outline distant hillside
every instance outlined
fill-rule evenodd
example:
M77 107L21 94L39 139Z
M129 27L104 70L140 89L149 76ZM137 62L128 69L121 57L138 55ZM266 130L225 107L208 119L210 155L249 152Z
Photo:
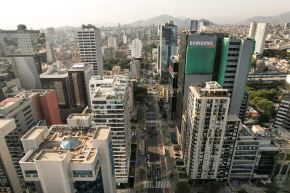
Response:
M167 21L171 20L175 23L174 24L180 27L185 27L189 21L191 19L185 19L182 17L174 17L170 15L164 14L165 15L161 15L147 19L148 20L142 20L136 21L128 25L139 26L147 26L155 24L156 25L162 25L166 23ZM199 20L202 21L209 21L205 19L204 19ZM209 22L212 24L213 24L210 20Z
M267 22L271 24L282 24L288 22L290 22L290 11L279 15L273 16L258 16L252 17L241 22L239 22L239 24L243 24L248 25L253 21L260 22Z

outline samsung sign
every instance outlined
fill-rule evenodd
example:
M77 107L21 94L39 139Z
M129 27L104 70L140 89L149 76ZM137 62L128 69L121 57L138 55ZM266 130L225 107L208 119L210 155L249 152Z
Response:
M188 38L187 45L190 46L198 46L213 47L211 48L216 47L217 36L216 38L216 36L200 35L192 34L188 36Z
M194 45L199 46L214 46L215 43L212 41L190 41L189 44L191 46L196 46Z

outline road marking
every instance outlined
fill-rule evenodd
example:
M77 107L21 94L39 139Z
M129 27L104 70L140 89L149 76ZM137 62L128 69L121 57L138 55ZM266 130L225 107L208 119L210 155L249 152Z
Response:
M169 188L171 187L170 182L171 181L146 181L144 186L146 189L150 189L148 188L153 189L153 188L158 189Z

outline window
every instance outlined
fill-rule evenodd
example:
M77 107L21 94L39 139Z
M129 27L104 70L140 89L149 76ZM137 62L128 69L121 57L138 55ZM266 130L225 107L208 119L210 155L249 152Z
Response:
M73 177L92 177L92 171L90 170L74 170L73 173Z
M25 172L25 176L28 177L38 177L38 174L36 170L28 170L26 171Z

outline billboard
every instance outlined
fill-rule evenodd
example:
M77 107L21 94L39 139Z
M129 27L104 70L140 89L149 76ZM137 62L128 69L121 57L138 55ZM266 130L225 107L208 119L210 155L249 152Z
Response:
M190 74L209 74L213 73L214 67L215 58L216 50L217 37L215 36L199 35L189 35L188 38L187 43L186 56L185 73Z

